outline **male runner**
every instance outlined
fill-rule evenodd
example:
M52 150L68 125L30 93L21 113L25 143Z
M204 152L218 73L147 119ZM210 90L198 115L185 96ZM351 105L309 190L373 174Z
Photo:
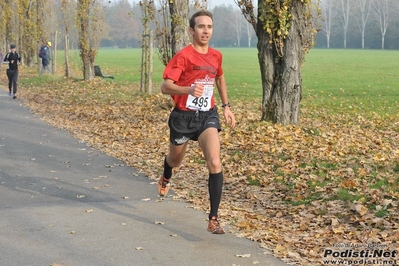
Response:
M173 167L178 167L181 163L185 154L189 140L198 141L207 163L209 174L208 184L210 203L209 221L207 230L214 234L221 234L225 233L219 222L218 211L221 199L223 182L223 175L220 154L220 142L218 133L221 129L220 120L215 102L213 89L216 84L221 99L223 110L223 114L227 124L234 128L236 122L228 100L226 83L222 68L222 53L208 46L212 36L213 28L213 15L209 12L204 10L196 12L190 19L189 31L193 38L193 42L177 53L171 60L166 67L163 75L164 81L161 88L163 94L171 95L176 105L170 115L168 123L170 130L170 141L169 154L165 157L163 174L160 178L158 184L158 192L160 196L165 196L169 190Z

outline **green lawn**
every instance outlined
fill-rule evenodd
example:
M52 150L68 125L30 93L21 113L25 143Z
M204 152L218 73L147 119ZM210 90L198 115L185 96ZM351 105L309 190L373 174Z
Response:
M361 113L366 112L375 112L381 115L389 114L397 114L399 106L398 103L399 94L398 90L399 72L399 51L363 50L328 50L314 49L307 55L302 74L303 74L304 99L303 104L323 108L327 107L334 112L340 112L357 111Z
M335 113L347 112L376 113L380 115L388 115L397 114L399 106L398 102L399 60L399 51L363 50L339 50L313 49L307 55L302 69L303 87L303 95L302 106L316 108L326 108ZM229 91L230 99L235 99L261 102L262 92L259 67L256 48L221 48L224 58L223 64ZM95 65L100 65L104 74L115 76L114 84L136 84L140 82L141 49L101 49L98 54ZM163 66L155 53L153 72L153 82L155 87L152 91L156 91L162 79ZM72 51L72 64L77 67L80 63L77 51ZM58 57L58 69L62 69L63 55L60 51Z

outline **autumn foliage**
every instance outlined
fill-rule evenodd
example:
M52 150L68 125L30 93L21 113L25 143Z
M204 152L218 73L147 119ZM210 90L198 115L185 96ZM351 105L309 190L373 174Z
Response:
M232 102L238 124L236 130L231 130L226 125L220 135L225 178L225 183L220 216L223 222L230 224L234 234L260 242L263 247L271 249L275 256L300 265L320 265L324 249L329 248L338 243L360 244L369 243L387 244L390 248L396 248L399 237L398 203L399 191L399 129L398 116L384 118L377 115L366 118L359 114L334 114L308 106L302 106L301 124L296 126L284 126L260 121L260 105L237 102ZM37 87L31 86L20 90L20 100L50 124L67 130L78 139L86 141L90 145L124 161L154 180L161 174L163 158L168 150L168 136L167 117L172 106L169 97L159 94L142 96L138 87L121 86L99 79L85 83L66 79ZM207 172L204 159L197 143L189 145L188 154L180 168L175 170L173 180L174 198L186 201L194 208L208 211Z

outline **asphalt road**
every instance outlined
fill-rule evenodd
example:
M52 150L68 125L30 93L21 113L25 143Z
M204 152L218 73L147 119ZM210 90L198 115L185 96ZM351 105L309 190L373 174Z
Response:
M156 185L149 179L117 159L104 154L75 139L65 131L50 126L34 115L17 99L13 100L3 86L0 91L0 266L44 266L57 265L80 266L165 265L259 265L278 266L287 264L269 254L265 255L257 243L237 237L230 233L223 235L213 235L206 231L207 223L205 213L188 207L186 203L172 200L169 196L165 201L158 198Z

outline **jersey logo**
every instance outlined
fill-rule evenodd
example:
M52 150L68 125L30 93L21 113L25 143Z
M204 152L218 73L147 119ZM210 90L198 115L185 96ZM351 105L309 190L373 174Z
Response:
M215 75L216 75L216 68L212 66L193 66L193 70L202 71L208 71L210 74Z

